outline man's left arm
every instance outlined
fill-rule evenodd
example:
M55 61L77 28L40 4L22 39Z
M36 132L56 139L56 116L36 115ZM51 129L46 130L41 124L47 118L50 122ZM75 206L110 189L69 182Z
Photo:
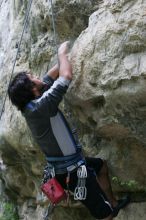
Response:
M47 75L53 79L54 80L56 80L57 79L59 75L59 71L58 64L57 64L51 68L48 72Z

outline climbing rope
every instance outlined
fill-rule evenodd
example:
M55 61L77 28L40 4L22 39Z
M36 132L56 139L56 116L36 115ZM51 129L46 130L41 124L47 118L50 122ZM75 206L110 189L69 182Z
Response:
M0 4L0 9L2 5L4 1L4 0L2 0Z
M8 86L6 92L4 100L2 107L2 109L0 115L0 121L2 116L2 115L4 111L6 101L8 93L8 89L12 79L12 75L13 77L15 67L17 60L20 49L20 48L22 41L25 29L26 29L29 16L32 3L33 0L30 0L28 4L24 20L23 30L22 31L20 39L18 46L16 55L13 65L12 71L10 77Z
M55 24L54 8L53 5L52 0L48 0L48 3L52 4L51 5L51 12L52 20L52 24L54 35L54 40L56 53L57 57L58 66L59 68L59 64L58 49L57 34Z

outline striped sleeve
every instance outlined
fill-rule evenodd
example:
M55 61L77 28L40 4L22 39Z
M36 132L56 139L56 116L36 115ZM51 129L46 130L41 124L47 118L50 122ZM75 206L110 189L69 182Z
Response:
M49 88L53 85L54 81L54 79L53 79L48 75L46 74L43 78L43 82L47 84Z
M44 115L47 111L49 115L50 113L50 117L51 117L57 114L58 108L58 106L62 100L63 97L67 90L70 83L70 80L68 80L65 78L61 76L55 81L54 81L53 85L46 91L45 91L41 97L35 100L37 110L41 112L39 113L44 113Z

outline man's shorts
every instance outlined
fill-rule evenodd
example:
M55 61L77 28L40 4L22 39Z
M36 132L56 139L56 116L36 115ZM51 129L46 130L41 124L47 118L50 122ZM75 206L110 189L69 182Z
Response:
M86 180L87 196L85 200L81 200L81 201L89 210L93 217L94 217L97 219L103 219L107 217L112 213L112 209L105 194L99 185L96 179L103 165L103 160L99 158L93 158L87 157L86 160L87 173L88 175ZM74 191L74 190L77 185L78 178L77 177L77 172L73 172L72 174L71 172L70 179L69 188L73 193ZM66 189L66 178L67 174L63 174L59 175L56 175L56 177L62 186L62 187Z

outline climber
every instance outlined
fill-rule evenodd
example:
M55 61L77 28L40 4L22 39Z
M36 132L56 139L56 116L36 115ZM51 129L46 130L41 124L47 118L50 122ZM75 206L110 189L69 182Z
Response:
M81 201L89 210L96 219L101 219L110 220L117 215L120 209L125 207L129 202L129 198L127 197L121 200L116 200L112 191L110 181L108 175L108 171L106 163L102 158L94 158L84 157L82 154L80 145L74 136L64 116L58 107L64 95L65 94L72 79L72 68L67 56L68 52L68 42L64 42L58 49L59 65L55 65L44 77L42 81L30 73L28 72L21 72L17 74L11 82L8 89L8 95L12 102L22 113L25 118L34 138L35 138L41 149L45 155L48 162L50 164L55 168L56 177L60 184L66 189L66 178L69 171L70 175L69 187L70 191L74 192L78 180L76 171L78 167L85 164L87 169L87 175L86 182L87 194L86 199Z

